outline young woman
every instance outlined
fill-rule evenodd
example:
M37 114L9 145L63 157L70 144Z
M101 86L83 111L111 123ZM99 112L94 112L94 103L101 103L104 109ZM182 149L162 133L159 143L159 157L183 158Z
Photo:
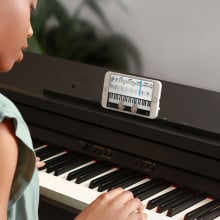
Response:
M35 165L40 166L39 160L36 160L32 145L32 141L28 128L19 112L14 104L0 93L0 220L38 220L39 187L37 171ZM37 4L37 0L0 0L0 72L7 72L13 67L14 63L22 61L23 57L22 50L28 47L27 39L32 36L33 32L30 22L31 11L35 9ZM120 188L117 188L100 196L76 217L77 220L95 220L99 219L106 220L143 220L147 217L143 212L143 207L139 199L134 198L133 194Z

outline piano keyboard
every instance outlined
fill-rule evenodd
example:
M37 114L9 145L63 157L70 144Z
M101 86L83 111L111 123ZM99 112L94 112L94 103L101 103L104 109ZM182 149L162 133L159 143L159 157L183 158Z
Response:
M220 220L220 201L208 197L204 193L195 191L187 188L175 186L171 183L160 179L151 179L138 172L125 168L120 168L115 165L109 164L105 162L96 161L89 157L75 152L68 152L57 146L44 145L35 149L36 155L46 162L46 166L39 170L40 190L41 195L76 209L82 210L103 192L120 186L133 192L135 196L141 199L145 208L144 212L148 215L148 220L210 220L215 219Z
M109 99L108 101L112 103L118 104L121 100L124 104L124 105L128 106L132 106L132 105L136 104L140 107L139 108L150 110L149 109L151 106L151 101L145 100L140 98L136 98L128 96L118 94L114 93L109 93Z

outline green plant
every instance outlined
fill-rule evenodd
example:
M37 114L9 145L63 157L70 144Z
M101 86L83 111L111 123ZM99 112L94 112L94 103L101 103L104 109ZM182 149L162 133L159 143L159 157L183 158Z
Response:
M137 71L141 69L141 64L138 51L131 41L124 36L120 34L113 33L112 29L100 5L101 0L83 0L73 14L70 14L62 4L57 0L38 0L38 8L36 12L32 17L32 25L35 33L29 42L29 51L38 53L42 53L62 58L111 68L119 70L128 70L129 64L131 62ZM102 27L101 27L82 17L81 12L84 7L86 7L98 18L101 23ZM125 9L124 5L121 4L119 0L115 2Z

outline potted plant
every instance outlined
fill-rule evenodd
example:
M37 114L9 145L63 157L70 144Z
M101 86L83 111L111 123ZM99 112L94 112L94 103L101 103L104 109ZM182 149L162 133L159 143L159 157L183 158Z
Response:
M141 65L139 54L136 48L131 41L121 34L114 33L100 5L100 0L82 0L79 6L72 14L57 0L39 0L37 10L32 17L32 24L35 34L29 41L29 47L28 51L50 55L62 58L81 62L105 67L109 67L116 70L127 71L129 70L129 62L133 63L135 70L140 71ZM102 27L101 27L90 20L86 19L81 16L81 12L86 6L99 20ZM123 6L120 1L116 1L122 8Z

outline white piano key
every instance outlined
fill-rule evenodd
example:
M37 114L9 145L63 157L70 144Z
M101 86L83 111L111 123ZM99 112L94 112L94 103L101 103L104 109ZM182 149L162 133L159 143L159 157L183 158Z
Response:
M45 145L41 145L35 148L34 150L36 151L44 148L48 146L47 144L43 144Z

